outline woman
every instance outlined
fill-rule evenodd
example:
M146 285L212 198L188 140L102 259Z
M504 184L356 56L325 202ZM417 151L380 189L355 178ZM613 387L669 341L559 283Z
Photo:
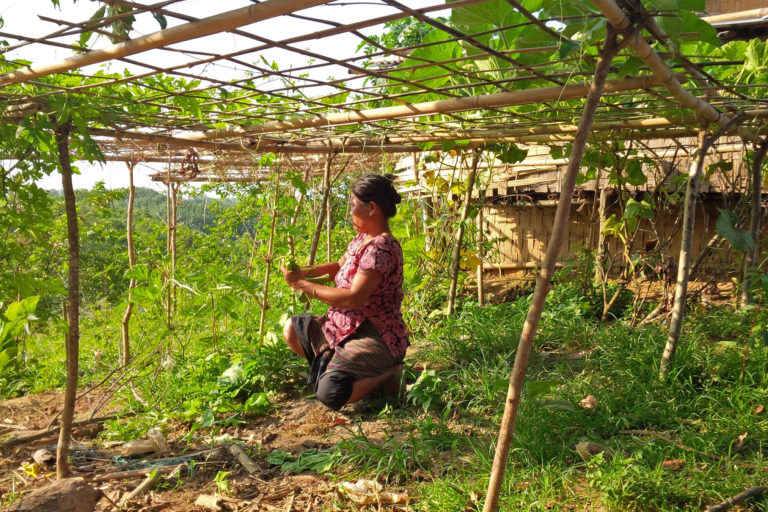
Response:
M390 378L397 386L402 369L401 363L409 342L401 311L403 272L403 257L401 247L390 231L388 220L394 216L401 198L388 177L373 174L360 177L351 188L351 219L357 234L340 260L294 271L281 267L285 280L292 288L329 305L328 314L318 318L308 314L294 316L284 327L284 338L289 348L296 354L306 357L310 365L309 385L314 385L317 398L328 407L337 410L366 396ZM321 276L327 274L335 280L336 288L318 285L306 280L304 276Z

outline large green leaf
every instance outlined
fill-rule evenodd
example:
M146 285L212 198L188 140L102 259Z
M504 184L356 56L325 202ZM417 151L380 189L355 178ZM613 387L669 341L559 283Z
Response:
M728 241L734 250L744 252L750 249L755 245L751 235L748 231L739 229L735 226L739 223L739 216L733 211L719 208L720 214L716 224L716 232Z

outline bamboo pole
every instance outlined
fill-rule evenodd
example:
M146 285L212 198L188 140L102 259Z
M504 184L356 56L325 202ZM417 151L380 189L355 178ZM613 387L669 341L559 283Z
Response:
M235 29L253 23L314 6L329 3L329 0L268 0L263 2L156 32L84 54L74 55L56 63L39 66L32 66L12 72L0 76L0 87L30 81L50 74L63 72L94 64L112 60L185 41Z
M62 179L62 186L65 202L68 248L68 281L67 286L68 294L66 312L67 325L66 336L66 351L67 373L64 401L61 417L56 459L56 469L57 479L67 478L71 473L68 460L78 381L79 351L79 280L80 276L79 241L79 232L76 201L72 181L72 171L70 158L69 139L71 127L70 122L58 126L54 118L55 136Z
M192 132L181 135L177 138L197 141L304 129L389 120L400 118L518 105L539 103L547 101L582 98L588 95L590 84L585 82L581 84L545 87L533 89L409 104L355 111L351 111L323 116L314 115L296 119L267 122L228 129L220 129ZM606 82L605 92L615 92L649 88L664 85L663 81L655 77L638 77Z
M754 153L754 159L752 163L752 181L750 221L750 232L754 245L746 254L742 281L743 283L742 304L751 304L753 301L753 296L751 292L751 273L757 264L758 250L758 241L760 230L762 190L762 166L765 156L768 151L768 138L766 138Z
M270 233L268 245L267 263L265 273L263 299L260 315L259 325L259 329L258 333L260 338L263 337L266 314L268 307L268 296L270 281L272 264L274 252L274 241L276 226L276 222L279 212L279 193L280 177L275 174L275 185L274 189L275 201L270 228Z
M309 266L314 265L320 237L327 212L327 204L329 200L330 193L331 171L331 166L333 155L331 154L326 157L323 178L323 192L320 212L313 238L308 261Z
M135 199L134 170L135 162L126 162L128 168L129 184L129 192L126 223L126 232L128 251L129 269L132 269L136 264L136 256L133 235L133 214ZM131 358L130 343L129 325L133 307L132 292L136 285L136 280L132 277L129 282L128 293L128 303L121 323L122 345L122 364L125 366L129 364Z
M458 276L460 268L461 250L466 221L468 219L471 206L472 194L477 173L481 152L480 150L475 150L473 156L471 167L467 180L464 202L462 212L457 230L453 248L450 272L450 283L449 287L447 312L450 316L454 312L455 298L457 287Z
M485 256L484 247L483 212L484 206L484 202L483 198L485 194L483 190L481 190L479 196L479 209L477 217L477 234L478 258L480 262L477 268L477 295L478 305L483 306L485 303L485 299L484 272L483 268Z
M557 208L552 231L542 267L537 278L536 286L521 335L510 380L503 416L483 512L496 512L498 505L498 500L512 438L524 380L533 340L543 308L545 299L549 291L557 257L563 243L568 221L573 194L579 169L596 111L610 67L610 63L617 52L616 36L609 31L608 37L600 54L591 88L580 120L579 127L561 189L561 199Z

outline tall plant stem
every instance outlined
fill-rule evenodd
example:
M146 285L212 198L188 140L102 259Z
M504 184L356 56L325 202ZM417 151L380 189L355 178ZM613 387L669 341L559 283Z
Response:
M675 294L667 340L660 362L659 377L664 380L668 372L670 363L676 351L680 335L683 318L684 318L691 262L691 250L694 232L696 201L698 194L698 187L702 173L707 153L717 139L741 119L737 116L732 118L713 135L708 137L704 129L699 133L700 143L699 153L695 165L690 166L684 202L683 225L681 236L681 244L678 262L678 270L675 290Z
M129 265L131 270L136 264L136 256L133 235L133 215L135 199L134 172L135 162L125 162L128 168L129 184L129 192L126 222L126 231ZM131 358L129 326L133 308L132 295L132 291L136 285L136 280L132 278L129 283L128 292L128 303L121 324L122 346L122 365L125 366L129 364Z
M452 314L454 310L455 298L460 267L460 262L461 250L465 228L465 224L469 216L469 212L471 207L472 195L481 153L482 149L475 149L473 156L470 171L468 176L462 212L456 233L452 255L450 274L450 283L448 295L448 315Z
M561 249L565 234L575 185L587 141L612 60L617 52L616 36L609 28L607 39L599 57L594 76L579 124L579 126L563 181L552 232L529 310L522 331L509 384L502 421L484 507L484 512L493 512L497 510L500 491L512 438L524 380L533 340L542 312L546 296L549 291L557 257Z
M69 138L71 126L68 122L56 127L55 134L61 173L67 223L68 255L68 295L66 313L67 324L66 341L67 375L56 460L57 479L67 478L71 473L68 462L68 457L74 413L78 380L79 348L79 233L76 203L72 181L72 173L69 149Z
M313 265L315 261L318 246L320 237L327 213L327 206L330 196L331 170L331 165L333 158L333 154L326 156L323 179L323 189L322 202L319 216L313 238L309 256L308 265Z
M270 234L268 244L268 252L264 283L263 301L260 315L259 328L258 332L260 339L263 336L266 313L268 307L269 287L271 274L271 270L274 251L274 240L276 225L279 209L279 201L280 179L279 175L275 172L274 202L275 201L270 228Z
M749 304L753 302L753 297L751 291L751 271L757 265L758 242L760 227L762 191L762 166L765 156L768 151L768 138L765 138L755 152L752 164L752 181L750 221L750 232L754 245L746 254L742 281L743 285L742 300L742 304Z

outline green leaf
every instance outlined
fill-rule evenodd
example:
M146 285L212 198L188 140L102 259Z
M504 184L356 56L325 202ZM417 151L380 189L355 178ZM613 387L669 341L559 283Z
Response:
M654 213L653 206L645 200L637 201L633 198L629 198L626 204L624 214L626 219L639 218L649 219L653 218Z
M545 400L536 400L536 404L542 407L551 409L555 409L564 411L569 412L578 412L578 409L570 402L566 400L547 399Z
M638 160L629 160L626 171L627 175L627 183L634 186L639 186L643 185L647 182L647 178L644 173L642 163Z
M524 386L523 391L526 395L528 397L532 399L542 394L548 393L555 389L560 382L554 380L536 381L530 381L526 380Z
M157 21L161 28L161 30L165 30L167 27L167 20L164 15L153 11L152 14L153 16Z
M558 49L558 55L560 59L565 59L570 52L579 48L580 46L580 42L569 39L565 39L560 42Z
M686 33L698 33L700 40L708 43L717 48L721 43L717 35L716 29L708 23L700 18L695 14L691 12L683 12L681 16L681 30Z
M719 208L720 214L716 224L716 233L726 239L734 250L742 252L752 249L754 242L751 235L748 231L735 228L740 219L735 212L728 210Z

